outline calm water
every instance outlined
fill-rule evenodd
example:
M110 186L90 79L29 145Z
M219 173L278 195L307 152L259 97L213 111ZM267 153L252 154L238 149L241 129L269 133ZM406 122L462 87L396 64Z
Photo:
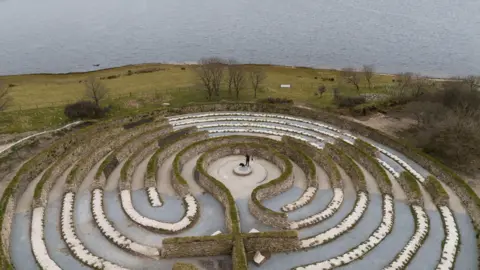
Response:
M205 56L233 57L243 62L247 62L339 68L350 65L375 64L378 70L384 72L412 71L435 76L480 74L480 0L348 0L337 1L327 0L303 0L299 1L271 0L84 0L0 0L0 74L82 71L95 69L94 64L100 64L100 68L146 62L178 62L195 61Z

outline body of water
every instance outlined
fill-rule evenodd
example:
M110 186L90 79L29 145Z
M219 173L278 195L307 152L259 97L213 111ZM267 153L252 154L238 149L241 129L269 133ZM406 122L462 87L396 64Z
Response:
M289 1L283 0L99 0L0 0L0 74L38 73L84 71L121 65L151 62L191 62L207 56L217 56L234 58L242 62L338 68L366 64L374 64L378 71L392 73L408 71L437 76L480 74L480 0L344 0L340 1L314 0Z

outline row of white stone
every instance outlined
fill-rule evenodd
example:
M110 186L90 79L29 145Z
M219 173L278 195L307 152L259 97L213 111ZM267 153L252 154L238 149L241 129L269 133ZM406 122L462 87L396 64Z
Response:
M400 173L398 172L392 167L387 163L379 158L377 158L377 161L388 171L396 178L399 178L400 177Z
M168 223L155 220L149 218L141 215L134 207L132 203L130 190L121 190L121 200L122 206L125 212L129 217L131 219L138 224L150 229L171 232L177 232L182 230L188 227L192 222L197 214L198 210L198 205L196 199L190 193L183 198L187 205L186 213L183 218L179 221L175 223Z
M193 115L189 115L178 117L174 117L170 118L170 121L176 121L194 118L199 118L211 116L246 116L265 117L276 118L300 122L302 122L321 127L331 130L350 138L356 141L357 137L347 132L344 132L339 129L323 124L318 122L296 117L273 114L251 113L225 112L221 112L219 113L208 113ZM381 147L375 146L378 150L393 159L397 162L408 171L414 175L420 182L424 182L425 178L421 175L415 170L407 163L394 154ZM335 134L316 129L312 129L316 132L335 138L339 138L339 136ZM312 130L311 128L298 125L292 123L278 122L287 125L296 126L300 128L308 129ZM277 121L271 120L266 119L261 122L271 122L273 123ZM193 121L191 123L202 122L202 120L198 121L199 120ZM248 119L248 120L256 121L252 119ZM176 123L172 123L173 125Z
M247 123L235 124L237 123L216 123L212 124L201 124L196 126L200 129L214 128L221 127L234 127L243 128L247 127L254 128L261 128L277 130L285 132L296 133L305 136L311 137L317 140L321 141L325 141L325 138L318 136L314 134L298 130L285 127L281 127L277 126Z
M401 159L396 155L380 147L376 146L375 146L379 151L391 158L398 163L408 171L413 174L416 179L418 179L422 184L425 180L425 178L419 173L414 169L406 162Z
M293 134L285 132L280 132L268 130L260 129L248 128L224 128L222 129L211 129L207 131L210 133L214 133L212 134L219 133L257 133L270 135L279 136L288 136L309 143L318 149L324 148L320 145L316 143L306 139L303 137Z
M193 120L186 120L175 122L171 122L171 126L178 126L194 124L200 123L211 122L230 122L234 121L239 122L243 121L254 122L262 122L282 125L291 126L298 128L307 130L322 134L336 139L342 137L331 132L303 125L301 125L290 122L275 120L268 119L264 118L260 119L256 118L252 118L248 119L235 117L220 117L218 118L197 119Z
M168 121L178 121L188 119L193 119L206 117L219 116L243 116L252 117L273 118L277 118L281 119L307 123L328 129L338 133L343 133L340 129L314 121L309 120L307 119L294 117L285 115L273 114L260 113L240 112L211 112L213 113L208 113L189 115L180 116L174 117L170 117Z
M393 227L394 219L394 212L393 199L390 195L385 195L383 201L383 216L382 221L380 225L367 240L363 242L359 245L347 252L343 254L333 258L323 261L304 266L298 267L294 269L301 270L324 270L331 269L345 265L351 262L360 258L378 245L391 231Z
M281 208L283 212L288 212L296 210L304 206L313 200L316 194L317 188L313 187L308 187L304 193L300 197L300 198L293 202L285 205Z
M160 254L159 250L153 247L148 246L137 243L123 235L117 230L114 227L107 218L104 211L103 206L103 190L99 189L95 189L93 192L92 201L92 211L94 219L101 232L105 235L105 237L111 241L118 246L134 253L143 255L151 257L158 257Z
M71 192L65 194L63 201L61 220L61 226L62 236L67 245L70 250L75 256L77 258L86 265L93 268L97 269L114 270L126 270L126 269L105 260L94 255L88 250L86 248L81 241L77 236L75 230L74 217L73 219L74 201L75 195Z
M459 234L457 225L455 221L454 216L451 210L446 206L441 206L439 210L440 210L442 217L444 225L444 230L446 234L446 237L444 241L444 244L440 261L436 268L438 270L449 270L454 268L455 257L458 250L459 240Z
M31 240L32 250L36 260L41 269L48 270L61 270L61 268L56 264L54 260L51 259L48 253L44 238L44 207L38 207L33 210L31 228Z
M416 229L413 235L407 244L397 256L384 270L393 270L404 269L408 264L421 246L428 233L429 229L429 221L426 213L422 207L415 205L412 206L413 213L415 217L416 223Z
M318 213L297 221L293 221L289 224L291 229L297 229L306 227L311 226L317 224L330 217L333 216L340 207L343 202L344 196L342 189L338 188L333 188L334 195L332 199L326 208L322 211Z
M150 203L152 207L161 207L163 204L160 198L160 195L155 187L148 187L146 190L148 197Z
M304 249L313 247L321 245L334 239L342 235L355 226L365 212L367 208L369 199L367 193L363 192L359 192L357 196L358 196L355 206L352 212L336 226L325 231L315 236L303 239L301 239L300 244L301 248Z

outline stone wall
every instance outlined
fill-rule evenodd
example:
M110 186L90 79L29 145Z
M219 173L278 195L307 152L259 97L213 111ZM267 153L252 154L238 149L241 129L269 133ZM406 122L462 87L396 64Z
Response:
M336 139L336 145L346 153L350 156L362 166L375 178L377 185L379 189L382 194L387 194L392 195L392 184L385 171L378 162L362 150L352 145L347 143L342 140Z
M300 243L297 231L282 231L280 232L265 232L249 234L243 234L243 239L245 247L247 254L251 254L256 252L256 251L272 253L294 251L300 249Z
M211 163L221 158L232 155L245 155L248 151L251 155L260 156L268 160L268 156L272 155L268 149L257 147L250 144L226 144L204 154L203 158L201 158L197 164L196 170L198 174L198 178L199 184L220 202L224 206L225 212L225 222L228 231L234 233L240 230L239 227L239 217L238 212L236 209L235 202L229 191L221 182L209 175L208 176L207 169ZM231 223L237 221L238 224L233 224Z
M244 246L243 239L240 237L235 237L234 242L235 240L232 252L232 258L233 270L247 270L248 268L248 264L247 257Z
M429 171L439 179L450 187L458 196L472 219L474 225L477 232L477 242L480 250L480 199L469 185L460 177L445 165L419 150L403 142L397 140L379 131L341 116L324 111L318 110L313 110L292 106L286 106L277 104L271 105L267 104L249 103L222 103L220 104L199 104L187 106L180 108L169 108L166 112L167 115L171 115L188 113L214 111L244 111L285 114L294 116L307 118L324 122L346 130L352 131L398 151L402 153L415 162ZM478 258L480 264L480 254Z
M335 146L331 144L326 144L324 148L325 152L343 169L345 170L346 174L350 177L353 184L357 192L363 191L364 192L368 192L366 184L365 177L363 173L358 166L351 157L347 156L342 150Z
M130 129L126 131L121 128L115 129L110 132L109 136L103 140L103 144L99 145L91 150L86 157L78 161L76 166L72 171L67 180L67 190L70 191L75 192L78 186L84 179L90 170L109 153L116 148L121 146L134 137L159 127L167 123L163 120L159 120L151 123L142 125L136 128ZM103 170L106 166L109 160L104 160L95 176L95 180L92 187L95 188L99 188L103 187L99 184L99 180L103 174ZM123 123L120 119L118 123Z
M169 145L163 145L154 155L149 163L149 167L145 176L145 187L156 187L158 178L156 180L158 167L168 158L175 153L183 149L189 145L198 141L208 139L208 132L198 132L188 135ZM155 162L155 164L150 164L150 162Z
M2 237L1 246L2 244L3 254L7 255L3 259L7 259L6 260L9 265L11 263L9 255L10 254L9 249L10 251L10 238L11 226L13 222L13 218L15 213L15 204L14 200L10 197L6 206L5 211L3 214L3 224L1 233ZM0 261L0 267L4 263ZM0 256L1 260L3 256Z
M423 184L426 190L430 195L434 204L438 206L448 206L449 204L449 196L448 194L440 183L436 178L432 176L428 176L425 180Z
M338 188L343 189L343 182L341 179L339 171L336 165L330 157L326 154L325 154L323 150L315 148L315 147L309 144L294 138L290 137L284 137L284 140L287 145L293 145L294 148L300 149L305 153L316 163L325 171L328 176L330 184L333 188Z
M123 125L123 128L126 129L130 129L138 126L147 123L153 122L154 118L152 117L147 117L128 123Z
M191 257L195 257L214 256L230 254L232 252L233 244L233 240L231 235L219 235L215 236L188 237L168 238L163 240L162 244L161 257L166 258Z
M127 161L124 165L121 172L121 178L119 184L120 190L126 190L124 189L131 190L131 182L133 178L134 172L137 166L145 159L154 152L157 147L157 142L158 141L154 140L143 144L143 146L138 149Z
M163 136L169 133L173 129L169 124L165 124L157 127L153 129L137 135L137 136L131 138L121 146L116 153L117 158L121 161L126 159L138 149L146 142L152 141L158 137Z
M405 194L407 198L407 202L411 205L415 205L424 206L424 202L422 193L421 192L420 187L417 181L412 174L406 171L405 171L400 174L400 176L397 181L405 193Z

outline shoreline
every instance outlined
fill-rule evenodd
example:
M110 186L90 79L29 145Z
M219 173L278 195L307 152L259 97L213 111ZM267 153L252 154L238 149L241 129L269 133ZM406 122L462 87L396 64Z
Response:
M74 76L89 75L93 73L97 73L108 72L118 70L130 69L149 68L163 66L181 67L182 66L194 66L199 64L195 61L187 61L185 62L172 62L160 63L151 62L118 66L107 67L84 71L61 72L57 73L32 73L12 74L0 75L0 80L5 79L12 79L24 76L29 76L33 77L42 76ZM245 63L241 65L251 66L255 66L274 67L278 68L307 69L323 71L329 71L340 72L340 69L324 66L313 67L309 66L302 66L282 65L263 63ZM424 77L434 80L448 80L455 77L449 76L431 76L425 75ZM397 74L395 73L375 72L376 75L387 76L394 76ZM359 68L359 72L361 72L361 68Z

